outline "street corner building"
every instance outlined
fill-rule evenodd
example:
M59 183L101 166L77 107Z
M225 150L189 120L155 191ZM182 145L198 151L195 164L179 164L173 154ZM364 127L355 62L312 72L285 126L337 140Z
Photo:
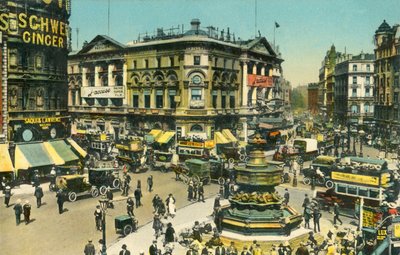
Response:
M165 30L158 27L154 35L140 34L137 40L123 44L107 36L99 35L89 42L84 43L83 48L69 55L68 62L69 92L69 108L72 118L72 133L84 133L91 129L108 133L115 139L122 135L134 134L142 135L155 130L169 131L168 137L184 143L195 136L204 142L193 147L213 147L217 141L215 133L230 130L242 140L247 140L247 123L264 116L268 116L268 111L260 111L260 105L265 106L267 101L276 97L282 70L281 65L283 61L264 36L248 40L237 39L229 28L219 30L212 26L201 28L199 19L193 19L189 30L174 28Z
M0 167L0 174L5 174L9 177L19 176L23 179L29 178L33 169L38 169L42 175L47 173L54 164L59 165L77 161L78 157L73 151L72 145L68 144L65 138L69 136L69 118L67 104L68 97L67 70L67 58L70 47L70 42L68 21L71 9L70 0L57 1L53 0L30 1L16 0L14 1L0 1L0 38L2 66L1 79L1 99L0 138L2 145Z

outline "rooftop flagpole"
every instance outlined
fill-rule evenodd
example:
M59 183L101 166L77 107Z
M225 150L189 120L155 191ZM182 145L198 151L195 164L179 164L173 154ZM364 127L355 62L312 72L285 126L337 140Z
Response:
M110 0L108 0L108 36L110 36Z

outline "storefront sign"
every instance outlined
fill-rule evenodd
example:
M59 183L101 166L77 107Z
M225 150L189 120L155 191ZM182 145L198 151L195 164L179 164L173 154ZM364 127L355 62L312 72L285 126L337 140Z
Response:
M273 78L270 76L257 75L253 74L248 74L248 86L261 87L272 87L273 85Z
M70 0L42 0L43 7L42 8L44 11L33 12L32 9L28 7L26 12L4 12L0 14L0 31L6 32L7 34L11 36L15 35L21 37L24 43L45 46L61 48L67 48L67 38L69 29L68 27L67 18L63 18L65 11L69 11ZM51 4L59 7L58 11L55 9L51 9L46 6Z
M45 117L41 118L25 118L24 121L25 124L44 124L53 123L57 123L61 122L61 118L59 117Z
M81 96L85 98L124 98L124 87L120 86L105 86L103 87L81 87Z
M204 143L200 142L183 141L182 141L179 141L179 145L183 146L194 147L202 148L204 147Z
M386 226L382 226L379 230L378 228L377 235L377 240L379 241L383 241L387 236L387 228Z
M347 173L337 172L332 172L332 179L337 181L341 181L353 183L357 183L365 185L378 186L380 185L379 181L379 177L362 175L351 174Z
M380 221L382 217L382 214L379 210L375 208L363 206L363 221L362 226L365 228L375 228L378 224Z

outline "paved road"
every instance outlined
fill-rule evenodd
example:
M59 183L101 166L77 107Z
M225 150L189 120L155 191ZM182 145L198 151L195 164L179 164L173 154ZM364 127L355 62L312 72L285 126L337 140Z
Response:
M31 223L27 225L23 224L16 226L14 212L12 207L6 208L3 203L0 206L0 228L2 231L0 240L1 254L28 254L32 255L41 254L56 254L58 255L83 254L83 248L89 238L92 238L97 247L97 242L101 237L101 232L95 229L94 212L96 205L98 205L98 198L87 197L79 199L73 203L66 202L64 207L67 211L59 216L55 196L53 192L46 191L43 199L44 204L41 208L37 209L33 195L27 194L16 195L12 197L11 203L14 203L19 197L23 201L29 199L32 205ZM189 203L187 200L186 186L181 182L175 182L175 173L168 173L164 174L156 171L150 171L146 173L132 175L132 183L136 183L139 178L142 183L142 189L146 187L146 179L151 173L154 177L154 191L151 193L144 191L142 201L144 206L134 210L134 212L139 221L140 226L152 220L152 212L153 210L151 201L155 193L159 194L161 198L165 199L169 193L173 193L177 201L177 208L181 208ZM107 225L106 232L108 245L116 241L120 236L115 233L114 224L114 218L119 215L126 214L126 202L125 198L120 196L120 192L114 192L114 198L121 201L115 202L115 209L109 209L107 213ZM209 196L218 192L218 185L213 184L205 186L205 195Z

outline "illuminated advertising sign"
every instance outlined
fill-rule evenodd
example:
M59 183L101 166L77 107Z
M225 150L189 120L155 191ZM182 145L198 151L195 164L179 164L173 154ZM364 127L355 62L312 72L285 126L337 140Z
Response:
M67 48L67 39L69 30L66 16L61 14L66 11L68 12L69 8L70 0L42 0L43 12L37 11L33 11L33 8L27 8L22 12L16 9L17 4L9 3L10 11L6 12L0 14L0 31L6 32L10 36L17 36L21 38L24 43L60 48ZM47 7L49 5L53 5L58 7L58 9L53 10Z
M88 98L124 98L124 87L120 86L104 86L102 87L81 87L81 97Z
M253 74L248 74L248 86L261 87L272 87L273 85L273 78L270 76L257 75Z
M365 228L374 228L378 226L378 224L382 218L382 214L378 208L366 207L365 205L363 208L363 221L362 226Z
M349 182L354 183L364 184L365 185L378 186L380 185L378 176L374 176L360 175L347 173L337 172L332 172L332 180L339 181Z

